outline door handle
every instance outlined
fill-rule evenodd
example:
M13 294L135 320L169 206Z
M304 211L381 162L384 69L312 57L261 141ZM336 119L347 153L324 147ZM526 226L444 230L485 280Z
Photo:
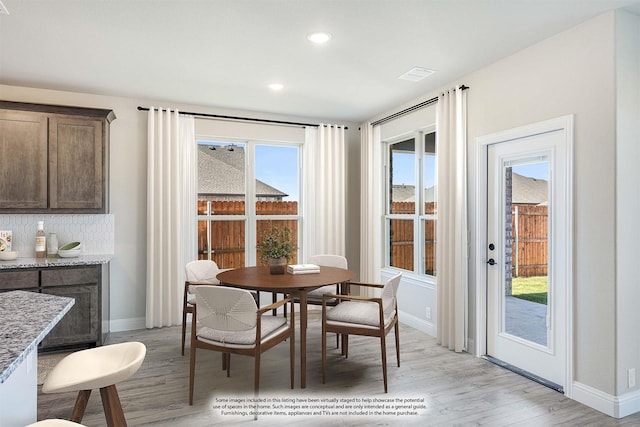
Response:
M492 266L497 264L497 262L492 258L491 258L487 261L486 262L487 264L492 265Z

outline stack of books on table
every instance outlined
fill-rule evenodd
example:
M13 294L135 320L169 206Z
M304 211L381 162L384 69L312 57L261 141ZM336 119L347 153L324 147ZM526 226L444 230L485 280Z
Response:
M295 264L293 265L288 265L287 269L288 273L293 274L305 274L320 273L320 267L315 264Z

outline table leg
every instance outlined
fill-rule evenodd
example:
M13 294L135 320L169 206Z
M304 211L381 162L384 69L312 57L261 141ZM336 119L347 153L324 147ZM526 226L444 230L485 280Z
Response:
M303 289L299 290L300 310L300 354L301 388L306 388L306 345L307 321L307 291Z

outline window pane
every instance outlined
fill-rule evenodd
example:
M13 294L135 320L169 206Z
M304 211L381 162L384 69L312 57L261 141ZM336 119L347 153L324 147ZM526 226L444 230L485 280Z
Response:
M436 191L437 187L436 170L436 154L435 133L424 134L424 145L423 172L424 181L423 181L425 208L425 214L436 214L436 207L435 205L437 193Z
M198 215L245 215L246 192L245 179L245 158L246 148L244 144L236 144L221 142L199 142L198 143Z
M202 220L198 222L198 259L210 259L216 262L219 268L236 268L245 266L245 221L241 220L235 221L214 221Z
M408 140L390 145L389 161L390 187L389 201L390 201L389 213L394 214L410 214L415 213L415 142L413 138Z
M272 229L273 225L281 230L289 228L293 244L295 248L291 258L288 262L290 264L297 264L298 262L297 254L298 242L298 219L294 219L290 220L260 220L256 222L256 228L257 244L260 244L265 233ZM256 259L258 264L264 264L261 260L261 252L256 249Z
M412 271L413 270L414 248L414 220L409 220L391 219L389 227L390 231L390 266Z
M425 239L424 256L424 272L429 275L436 276L436 266L435 262L436 258L436 220L423 220L423 227Z
M298 164L299 154L299 147L258 145L255 149L255 160L256 166L255 171L256 215L297 215L299 198L299 168Z

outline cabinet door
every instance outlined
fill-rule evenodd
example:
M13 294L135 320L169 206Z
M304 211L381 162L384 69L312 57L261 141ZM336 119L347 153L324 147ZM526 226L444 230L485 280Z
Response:
M93 347L99 340L100 325L99 324L99 315L98 284L84 285L43 287L41 291L43 293L74 298L75 304L53 329L49 333L41 343L41 348L45 349L49 348L67 346L74 346L85 343Z
M40 348L45 349L64 346L94 345L101 344L101 311L100 300L101 278L101 265L72 268L49 268L41 270L41 292L60 296L71 297L75 299L75 304L70 310L52 330L43 341Z
M23 112L0 111L0 210L47 208L47 118L44 114Z
M50 120L49 133L49 159L50 209L86 209L96 211L102 210L104 206L104 164L103 123L99 120L75 117L52 116Z

